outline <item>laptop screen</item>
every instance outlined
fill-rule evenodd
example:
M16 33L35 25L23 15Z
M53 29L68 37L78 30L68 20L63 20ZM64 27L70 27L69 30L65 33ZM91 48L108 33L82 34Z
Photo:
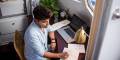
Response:
M89 30L89 26L87 26L86 22L85 22L77 16L75 15L74 14L71 20L70 18L71 24L70 22L70 26L75 32L80 28L81 28L82 25L87 32L87 29L89 33L90 28Z

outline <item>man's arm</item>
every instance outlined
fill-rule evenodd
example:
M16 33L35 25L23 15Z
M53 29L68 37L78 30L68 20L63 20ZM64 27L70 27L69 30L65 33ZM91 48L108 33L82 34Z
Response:
M55 42L55 36L54 32L49 32L49 35L51 42Z
M60 58L65 59L69 56L67 52L60 53L56 53L46 52L44 53L44 57L51 58Z
M49 32L49 36L51 41L51 49L54 50L55 50L56 46L55 36L54 32Z

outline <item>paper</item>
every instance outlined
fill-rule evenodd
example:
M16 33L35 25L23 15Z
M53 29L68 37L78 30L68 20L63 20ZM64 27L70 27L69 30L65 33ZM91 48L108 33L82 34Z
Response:
M79 53L85 53L85 50L84 45L76 44L68 44L68 48L64 48L63 52L67 52L69 55L70 56L66 59L64 60L78 60ZM61 60L62 60L62 59L61 58Z
M85 48L83 44L68 44L68 48L76 51L79 51L79 53L85 53Z
M55 23L56 24L51 25L51 27L53 30L54 31L63 27L69 24L71 22L68 20L63 20L63 21Z

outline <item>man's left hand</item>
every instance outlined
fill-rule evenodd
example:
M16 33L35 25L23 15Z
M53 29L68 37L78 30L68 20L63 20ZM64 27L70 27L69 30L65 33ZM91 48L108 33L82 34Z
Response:
M56 46L56 43L54 42L55 43L51 43L50 46L52 50L55 50Z

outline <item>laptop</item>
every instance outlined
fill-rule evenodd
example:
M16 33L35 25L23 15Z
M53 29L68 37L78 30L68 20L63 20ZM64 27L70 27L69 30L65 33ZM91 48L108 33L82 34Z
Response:
M65 27L64 27L60 29L57 30L57 31L62 37L66 42L66 43L70 43L76 40L74 40L75 32L69 27L71 26L67 26Z
M73 15L72 19L68 20L70 21L70 24L69 25L65 24L68 26L63 25L65 26L57 30L57 31L62 37L66 42L66 43L70 43L75 41L74 38L76 32L74 31L76 31L80 28L81 28L82 25L86 30L87 26L88 25L84 22L85 21L81 19L75 15ZM66 22L65 21L65 23L66 23ZM74 29L74 30L73 31L73 29Z

